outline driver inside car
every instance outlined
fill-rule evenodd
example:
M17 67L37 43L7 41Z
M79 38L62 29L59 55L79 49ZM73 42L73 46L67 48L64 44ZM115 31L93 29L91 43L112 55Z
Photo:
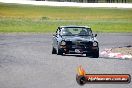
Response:
M62 35L72 35L72 33L67 29L63 29Z
M82 29L79 34L80 35L87 35L87 34L86 30Z

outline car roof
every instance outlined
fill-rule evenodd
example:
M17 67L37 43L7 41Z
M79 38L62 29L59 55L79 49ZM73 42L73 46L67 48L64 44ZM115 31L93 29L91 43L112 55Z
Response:
M61 26L58 28L64 28L75 27L86 28L91 28L87 26L80 26L70 25L68 26Z

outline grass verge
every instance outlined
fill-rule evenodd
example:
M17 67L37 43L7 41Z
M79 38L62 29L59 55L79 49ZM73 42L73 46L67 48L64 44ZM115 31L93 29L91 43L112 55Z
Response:
M58 26L65 25L84 25L92 27L93 31L98 32L132 32L132 9L126 9L108 8L84 8L66 7L56 7L42 6L24 5L10 4L6 4L0 3L0 32L5 32L3 33L12 32L54 32Z

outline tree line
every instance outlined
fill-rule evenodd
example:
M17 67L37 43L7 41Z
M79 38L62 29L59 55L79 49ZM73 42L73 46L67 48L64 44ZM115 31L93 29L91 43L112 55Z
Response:
M128 1L126 0L35 0L38 1L52 1L65 2L75 2L88 3L97 3L101 2L112 3L126 3Z

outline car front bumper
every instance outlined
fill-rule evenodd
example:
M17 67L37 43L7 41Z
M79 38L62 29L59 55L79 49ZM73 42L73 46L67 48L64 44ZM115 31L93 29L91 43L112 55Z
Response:
M66 46L60 46L60 50L64 53L69 54L85 54L95 52L99 50L99 47L98 46L94 47L88 47L90 48L86 47L82 48L78 47L74 47L70 48Z

